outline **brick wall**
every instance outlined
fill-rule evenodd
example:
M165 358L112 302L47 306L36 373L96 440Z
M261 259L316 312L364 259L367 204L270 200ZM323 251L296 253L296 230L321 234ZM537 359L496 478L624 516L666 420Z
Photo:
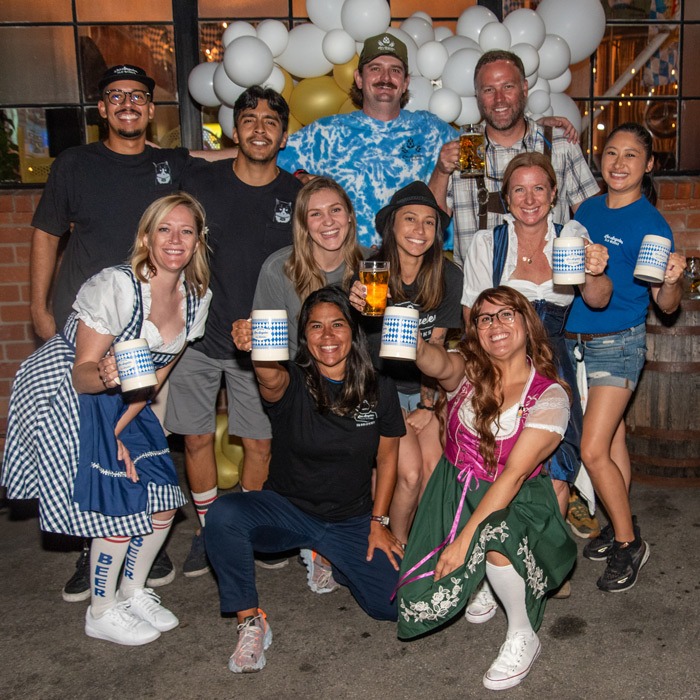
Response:
M35 348L35 338L31 329L29 306L29 258L31 233L30 223L33 211L41 195L41 190L0 190L0 450L4 442L9 394L12 380L20 362ZM700 256L700 177L658 178L659 207L673 229L677 249L687 255Z

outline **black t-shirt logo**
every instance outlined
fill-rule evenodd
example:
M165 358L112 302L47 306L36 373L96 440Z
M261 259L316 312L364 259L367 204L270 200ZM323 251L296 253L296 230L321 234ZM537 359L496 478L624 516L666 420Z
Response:
M276 199L274 218L275 222L278 223L286 224L291 221L292 213L292 203L283 201Z
M172 177L169 163L166 161L158 163L154 163L157 184L161 185L170 184L172 183Z

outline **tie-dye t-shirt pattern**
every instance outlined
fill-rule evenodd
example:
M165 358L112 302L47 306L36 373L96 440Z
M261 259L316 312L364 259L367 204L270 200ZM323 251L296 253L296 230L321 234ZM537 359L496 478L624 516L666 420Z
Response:
M278 166L292 172L302 168L315 175L324 175L335 179L348 193L355 207L359 242L367 247L382 242L374 226L374 215L388 202L395 191L415 180L428 181L437 161L442 145L458 136L451 126L427 111L411 112L403 109L398 117L388 122L373 119L360 111L323 118L290 135L286 147L278 154Z

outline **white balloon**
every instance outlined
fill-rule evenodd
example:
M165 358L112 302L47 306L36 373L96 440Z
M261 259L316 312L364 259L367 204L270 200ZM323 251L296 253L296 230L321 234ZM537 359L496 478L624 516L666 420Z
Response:
M413 38L400 28L389 26L386 30L386 32L402 41L407 47L409 71L409 75L419 75L417 64L417 54L418 48Z
M443 41L449 37L454 36L454 35L450 28L445 26L439 26L434 28L435 40L439 41Z
M422 75L429 79L436 80L441 76L449 55L447 50L443 44L437 41L429 41L421 46L418 50L417 55L417 65L418 69Z
M285 76L281 69L275 64L270 75L261 85L264 87L269 87L281 94L285 86L286 81Z
M456 51L467 48L473 49L479 51L481 54L481 48L477 41L461 35L453 35L441 41L447 49L450 56L452 56Z
M420 110L428 110L430 99L433 93L433 86L429 79L422 76L415 76L411 78L409 89L409 99L405 109L414 112Z
M570 63L576 63L591 55L595 51L604 35L605 31L605 12L599 0L542 0L536 12L543 20L547 30L547 34L555 34L562 37L569 45L571 53Z
M572 75L571 71L568 67L561 75L548 81L551 92L566 92L572 81Z
M386 31L391 19L391 13L389 5L385 0L345 0L341 12L342 27L357 41L363 41L370 37Z
M429 111L445 121L449 123L457 119L461 112L462 106L460 97L453 91L448 88L443 87L434 91L429 102Z
M480 52L473 49L461 49L449 57L442 74L442 86L452 90L461 97L475 96L474 77L474 70L478 61L481 56Z
M289 33L289 40L286 50L276 59L279 65L297 78L317 77L326 74L332 70L333 64L327 60L323 52L322 43L326 32L310 23L304 23L293 28Z
M537 113L533 113L526 110L527 115L533 120L537 122L545 115Z
M248 36L242 36L233 40L225 50L223 63L226 73L233 82L246 87L261 84L270 75L273 65L273 56L268 46L262 41L256 37Z
M511 37L510 32L506 26L497 21L488 23L482 28L479 34L479 44L484 52L492 50L506 50L510 49L511 43Z
M256 30L250 23L243 21L235 21L230 23L223 33L221 41L224 47L227 47L233 40L242 36L257 36Z
M221 101L214 92L213 83L213 76L219 64L215 62L201 63L193 68L188 77L188 87L190 94L196 102L205 107L215 107L220 105Z
M546 33L545 23L540 16L533 10L522 8L509 13L503 20L503 24L509 28L513 44L526 43L538 50L544 41Z
M540 58L540 62L538 70L540 76L547 79L559 77L569 65L571 56L569 47L566 41L560 36L553 34L547 34L544 42L538 51Z
M525 43L519 43L511 46L510 51L518 56L521 60L523 64L526 76L531 74L538 70L539 64L539 55L536 49L532 45Z
M542 115L544 117L554 116L554 111L553 107L550 106Z
M431 23L420 17L412 16L402 22L400 28L412 37L419 48L426 43L434 40L434 31Z
M549 81L543 78L539 77L529 89L530 93L541 90L548 94L553 90L551 90Z
M324 30L329 31L336 28L342 28L341 16L341 12L344 0L306 0L306 8L309 19L318 27Z
M356 41L344 29L332 29L324 37L322 43L322 50L326 59L332 63L338 65L344 64L354 57L356 52Z
M287 28L281 21L273 19L267 19L260 22L257 26L257 37L265 43L269 47L273 57L279 56L286 48L288 41L288 32Z
M416 17L421 18L425 20L432 25L433 23L432 17L426 12L422 11L416 11L410 16L412 17Z
M232 106L240 95L244 92L246 88L231 81L226 72L223 63L219 63L214 73L213 80L213 88L216 95L224 105Z
M232 107L222 105L218 112L218 120L223 132L228 138L232 138L234 123L234 113Z
M466 124L478 124L481 120L481 114L475 97L461 97L462 109L455 123L459 126Z
M550 106L550 97L549 93L542 90L536 90L528 94L527 102L527 106L533 113L544 113Z
M488 23L498 21L497 16L485 7L475 5L464 10L457 21L456 34L468 37L478 42L480 33L483 27Z
M580 134L581 132L581 114L579 109L575 102L570 97L564 93L553 93L550 94L551 106L553 110L553 114L557 116L566 117L573 125Z
M532 89L539 79L539 75L537 71L536 71L530 75L526 76L526 80L528 87L528 89Z

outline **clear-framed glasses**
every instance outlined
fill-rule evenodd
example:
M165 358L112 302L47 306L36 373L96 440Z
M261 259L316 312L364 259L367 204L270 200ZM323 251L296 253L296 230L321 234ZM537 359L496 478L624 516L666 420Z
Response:
M511 325L514 323L516 316L516 310L510 307L506 307L493 314L484 313L477 316L474 321L477 329L485 329L491 327L495 318L497 318L503 325Z
M111 89L105 91L104 94L106 98L111 104L118 105L123 104L128 96L131 103L140 106L146 105L149 101L151 97L151 93L143 90L137 90L127 91L119 89Z

